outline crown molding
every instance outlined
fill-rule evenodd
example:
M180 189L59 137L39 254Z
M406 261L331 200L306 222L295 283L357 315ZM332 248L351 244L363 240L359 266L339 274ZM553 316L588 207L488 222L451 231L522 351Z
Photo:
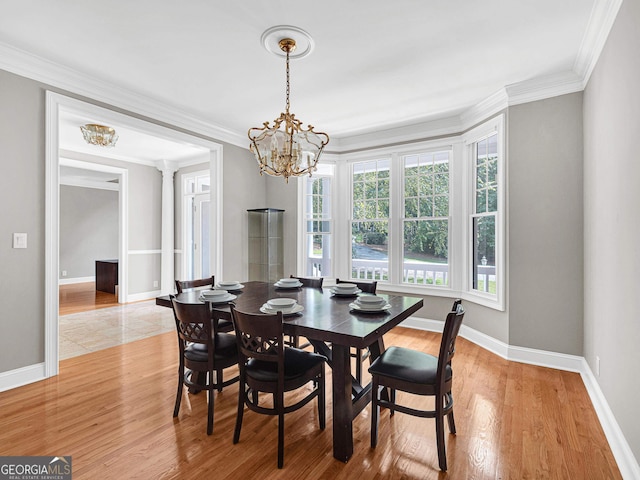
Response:
M195 115L185 113L183 109L166 103L140 93L118 87L112 84L90 76L14 47L0 42L0 68L15 74L101 102L146 117L151 118L181 128L208 138L226 142L238 146L247 148L247 142L244 136L223 127L211 123Z
M578 92L583 90L582 78L572 71L568 71L556 74L538 77L525 81L506 86L505 90L509 106L517 105L545 99L566 94Z
M593 7L586 30L581 43L573 68L574 72L581 78L583 89L587 84L612 28L623 0L596 0Z
M439 136L461 133L510 106L531 102L584 90L609 34L623 0L596 0L577 56L571 71L539 77L508 85L459 114L377 131L334 138L326 154L336 155L403 143L415 142ZM141 115L152 118L206 137L226 142L247 149L247 143L244 135L206 121L199 117L185 112L180 108L138 93L126 90L3 43L0 43L0 68L19 75Z

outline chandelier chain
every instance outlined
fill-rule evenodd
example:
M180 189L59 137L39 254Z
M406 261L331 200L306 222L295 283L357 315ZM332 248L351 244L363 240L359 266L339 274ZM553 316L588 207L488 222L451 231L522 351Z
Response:
M286 51L286 111L287 115L289 113L290 105L290 73L289 58L290 53L288 48Z

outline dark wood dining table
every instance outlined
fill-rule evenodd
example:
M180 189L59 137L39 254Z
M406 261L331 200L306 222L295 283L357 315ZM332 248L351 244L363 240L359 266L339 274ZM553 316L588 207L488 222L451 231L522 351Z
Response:
M337 459L346 463L353 454L353 419L371 402L371 384L362 385L351 375L350 347L369 348L372 361L384 351L383 335L423 307L423 299L397 294L378 294L387 299L390 308L382 312L366 313L353 310L349 305L356 297L334 296L328 287L322 289L306 288L282 289L268 282L245 282L242 290L232 293L238 297L233 302L238 310L253 313L260 313L260 309L267 300L280 297L293 298L305 309L300 313L284 317L284 334L305 336L318 352L326 356L332 372L333 420L333 455ZM177 302L201 302L199 291L188 291L177 295ZM216 314L223 319L231 319L229 304L213 304Z

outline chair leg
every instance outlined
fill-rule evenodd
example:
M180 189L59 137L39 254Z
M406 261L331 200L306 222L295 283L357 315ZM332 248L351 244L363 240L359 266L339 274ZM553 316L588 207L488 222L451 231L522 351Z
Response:
M208 410L207 431L207 435L211 435L213 431L214 415L214 390L210 387L208 390Z
M453 412L452 410L447 416L448 419L449 431L452 434L456 434L456 430Z
M379 405L378 401L379 397L379 385L377 377L374 376L372 380L372 399L371 406L372 404L371 419L371 448L375 448L377 445L378 433L378 429Z
M435 417L436 425L436 436L439 466L441 471L447 471L447 464L445 448L444 427L444 416L440 408L436 410L439 410Z
M218 369L216 372L216 381L218 386L217 388L218 392L222 392L223 386L222 388L223 380L223 371L222 369Z
M181 404L181 400L183 392L184 382L184 369L182 364L180 364L179 371L178 379L179 379L174 409L173 418L178 416Z
M362 351L360 348L356 348L356 379L359 384L363 383L362 382Z
M239 442L242 424L245 402L245 398L248 394L246 391L246 386L242 377L241 376L240 380L238 402L238 408L237 412L236 423L233 440L233 444L237 444Z
M395 412L395 411L393 407L394 404L395 406L396 398L396 390L391 388L390 389L390 403L393 405L388 408L390 409L390 416L394 416Z
M283 468L284 458L284 421L285 417L284 412L284 400L283 393L285 392L280 392L278 400L277 408L278 412L278 467L279 469Z
M325 367L323 363L320 378L317 379L317 387L319 391L318 396L318 410L320 429L324 430L326 426L326 411L325 404L326 406L325 385Z

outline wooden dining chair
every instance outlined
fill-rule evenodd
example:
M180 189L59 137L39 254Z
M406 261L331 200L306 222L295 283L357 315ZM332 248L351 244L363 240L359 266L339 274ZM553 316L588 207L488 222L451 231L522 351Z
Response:
M362 366L364 361L369 357L370 353L368 348L362 349L352 347L350 354L352 358L355 358L355 362L356 378L358 383L362 383ZM347 280L343 281L336 277L336 283L347 283L356 285L358 289L365 293L376 294L377 281Z
M175 280L176 290L179 295L182 292L189 289L207 286L213 287L215 284L215 276L205 278L192 280ZM223 318L219 318L215 311L212 310L212 315L216 320L218 324L218 332L233 332L233 327L232 322Z
M236 424L233 441L234 445L239 442L245 406L259 414L278 415L278 468L283 468L284 452L284 420L285 414L298 410L316 397L320 429L324 430L326 422L325 411L325 357L315 353L285 346L283 338L283 321L282 312L267 315L247 313L239 311L232 305L231 309L236 335L239 357L240 383ZM285 405L284 393L298 389L312 382L312 390L293 404ZM273 395L273 405L260 403L260 392Z
M323 277L301 277L290 275L290 278L296 278L301 282L303 287L318 288L322 288L323 284Z
M238 364L238 354L235 336L231 334L218 332L216 322L212 317L208 303L182 303L177 301L175 295L170 295L178 337L179 355L178 384L173 416L177 417L179 413L183 391L185 385L194 391L206 390L208 394L208 409L207 434L211 435L213 431L214 403L214 390L222 391L223 388L240 380L238 375L224 382L223 370Z
M455 300L453 310L447 314L438 357L423 352L401 347L390 347L372 363L369 369L372 379L371 447L375 449L378 439L378 419L381 406L389 408L391 417L397 411L414 416L426 418L435 418L437 447L439 467L443 471L447 471L444 431L444 417L447 416L450 434L456 433L453 411L453 400L452 391L453 373L451 361L455 353L455 343L464 315L464 308L459 300ZM396 390L423 396L434 396L436 407L432 410L420 410L396 403ZM381 397L381 386L390 389L389 401Z
M302 287L311 288L322 288L324 277L301 277L290 275L290 278L296 278L302 283ZM288 335L286 343L289 346L296 348L306 348L311 345L308 341L304 344L300 344L300 340L298 335Z
M182 293L186 289L196 288L206 286L214 287L215 283L215 276L205 278L192 280L175 280L176 290L178 294Z

